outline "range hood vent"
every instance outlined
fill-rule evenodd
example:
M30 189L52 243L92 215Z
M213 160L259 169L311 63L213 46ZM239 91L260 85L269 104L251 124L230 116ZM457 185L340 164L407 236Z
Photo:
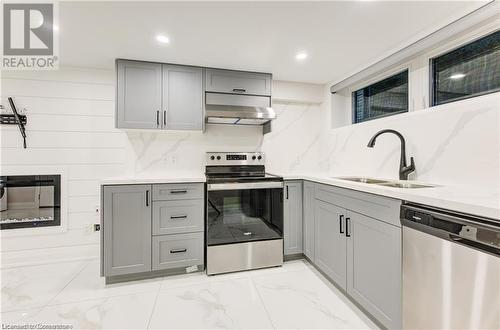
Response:
M276 113L270 106L270 97L262 96L240 95L215 93L207 92L205 100L205 122L211 124L243 125L264 126L264 133L270 132L270 121L276 118Z

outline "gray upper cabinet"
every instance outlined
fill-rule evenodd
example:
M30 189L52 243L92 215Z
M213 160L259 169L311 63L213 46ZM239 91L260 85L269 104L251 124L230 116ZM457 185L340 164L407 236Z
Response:
M306 257L313 261L314 259L315 230L314 207L314 183L308 181L304 181L303 186L303 252Z
M184 66L163 64L163 102L162 125L165 129L180 130L202 130L203 126L203 68Z
M315 257L314 261L317 266L334 281L345 290L347 273L346 268L346 256L347 252L345 230L345 210L332 204L319 200L315 200L315 207L314 211L315 219Z
M151 242L151 185L124 185L122 186L105 186L103 189L103 239L104 275L109 276L122 275L142 272L151 271Z
M203 130L203 68L196 67L124 60L117 60L117 85L116 124L117 128L187 130Z
M289 181L285 182L284 203L284 255L298 254L302 253L302 181Z
M349 211L349 238L347 238L347 292L368 311L387 327L391 329L402 329L401 318L401 228Z
M206 69L206 91L208 92L258 95L271 96L271 88L272 78L271 74L236 71L217 69Z
M116 127L121 128L155 129L160 127L160 113L162 109L162 69L161 64L122 60L117 61L117 74Z

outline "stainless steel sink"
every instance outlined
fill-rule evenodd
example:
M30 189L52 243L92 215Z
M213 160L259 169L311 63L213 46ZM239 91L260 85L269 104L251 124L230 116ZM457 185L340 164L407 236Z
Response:
M376 179L364 177L333 177L336 179L344 180L362 183L371 184L382 186L390 187L407 189L420 188L430 188L435 187L435 185L425 184L412 182L394 181L390 180Z
M333 178L338 179L350 181L364 183L373 184L390 183L390 181L385 180L368 178L364 177L335 177Z
M415 183L407 182L409 183L399 182L388 182L384 183L377 183L377 185L390 187L401 188L409 189L414 188L429 188L436 187L433 185L429 185L425 184Z

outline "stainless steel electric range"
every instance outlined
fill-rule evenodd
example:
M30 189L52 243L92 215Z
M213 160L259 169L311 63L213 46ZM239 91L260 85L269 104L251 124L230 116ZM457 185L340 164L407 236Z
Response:
M207 154L206 176L207 180L206 213L206 270L208 275L260 268L278 266L283 264L283 178L265 172L265 159L264 154L259 152L245 153L230 153L216 152Z

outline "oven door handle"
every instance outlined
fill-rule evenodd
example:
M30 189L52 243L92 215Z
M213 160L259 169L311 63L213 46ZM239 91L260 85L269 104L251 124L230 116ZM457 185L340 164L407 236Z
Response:
M284 185L282 181L278 182L272 181L274 182L258 182L236 183L226 183L208 184L207 187L208 191L234 190L262 189L283 188Z

